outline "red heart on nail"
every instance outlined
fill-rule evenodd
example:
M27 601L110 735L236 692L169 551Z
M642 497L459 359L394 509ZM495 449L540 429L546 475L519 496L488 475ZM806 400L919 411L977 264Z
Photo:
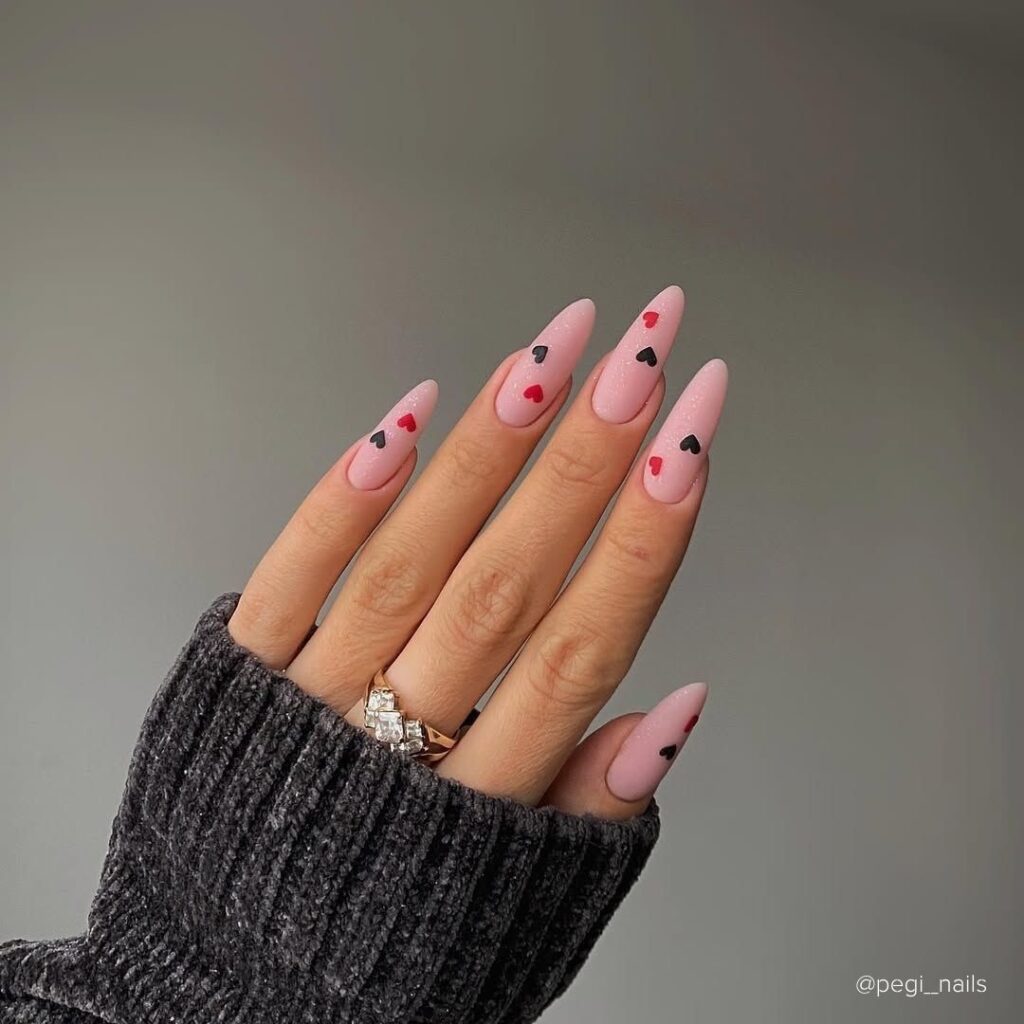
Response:
M650 469L653 476L659 476L662 467L663 461L662 457L652 456L649 460Z
M397 421L397 425L399 428L403 428L410 432L414 432L416 429L416 422L412 413L404 413Z
M541 385L537 384L532 384L524 390L523 394L526 399L539 403L543 400L543 391Z
M643 313L642 319L646 328L652 328L658 321L660 313L653 311L648 311Z

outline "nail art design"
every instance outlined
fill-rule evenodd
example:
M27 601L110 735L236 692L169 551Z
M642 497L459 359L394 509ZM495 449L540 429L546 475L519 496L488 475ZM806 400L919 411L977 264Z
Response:
M606 775L606 783L610 792L620 800L632 802L641 800L652 795L685 744L698 719L707 697L707 686L702 683L695 683L683 687L667 696L646 715L623 742Z
M545 327L532 346L523 351L510 370L495 399L495 411L501 421L511 426L525 426L535 421L557 395L569 378L587 343L594 323L594 304L588 299L581 299L568 306Z
M651 446L651 453L644 471L644 486L653 498L666 503L676 503L684 498L700 473L715 433L725 399L728 381L728 371L725 362L716 358L703 366L681 394Z
M353 486L361 490L371 490L384 485L396 473L415 446L419 435L429 422L437 402L438 386L434 380L426 380L413 389L396 404L360 446L348 467L348 479Z
M682 290L676 286L670 286L657 295L630 326L604 365L593 392L592 403L595 413L606 422L626 423L639 413L659 380L660 372L657 368L669 355L683 312L685 299Z

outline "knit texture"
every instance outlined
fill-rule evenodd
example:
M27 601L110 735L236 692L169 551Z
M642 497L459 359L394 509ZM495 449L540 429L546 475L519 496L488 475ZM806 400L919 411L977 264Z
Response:
M623 824L573 816L481 795L387 750L234 643L226 627L238 595L225 595L206 612L145 717L85 937L55 942L12 942L0 947L0 1020L14 1022L145 1024L243 1024L433 1022L485 1024L533 1021L570 982L643 866L658 835L657 810Z

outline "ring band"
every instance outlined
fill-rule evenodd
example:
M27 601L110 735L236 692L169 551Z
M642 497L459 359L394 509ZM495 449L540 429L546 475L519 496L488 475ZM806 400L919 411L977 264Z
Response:
M364 705L364 728L380 742L392 751L404 754L424 763L432 764L440 761L452 750L468 726L462 726L454 738L450 737L419 719L407 718L399 706L397 694L389 683L381 668L368 685Z

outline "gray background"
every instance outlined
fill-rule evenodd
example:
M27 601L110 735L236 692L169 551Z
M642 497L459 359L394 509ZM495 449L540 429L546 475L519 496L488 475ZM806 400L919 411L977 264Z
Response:
M650 869L579 980L546 1021L1012 1021L1022 959L1020 777L1021 336L1019 127L1024 19L993 2L360 4L0 3L0 559L0 687L0 934L42 937L81 930L138 725L155 686L207 600L237 586L313 479L407 387L428 375L440 379L443 402L423 447L428 454L497 361L574 296L592 295L600 311L588 368L656 289L678 280L690 297L682 339L667 371L672 390L713 354L731 362L733 385L702 523L680 580L610 713L645 707L680 682L706 677L713 689L705 720L663 793L665 836ZM985 976L988 995L873 999L853 990L863 972L886 976Z

